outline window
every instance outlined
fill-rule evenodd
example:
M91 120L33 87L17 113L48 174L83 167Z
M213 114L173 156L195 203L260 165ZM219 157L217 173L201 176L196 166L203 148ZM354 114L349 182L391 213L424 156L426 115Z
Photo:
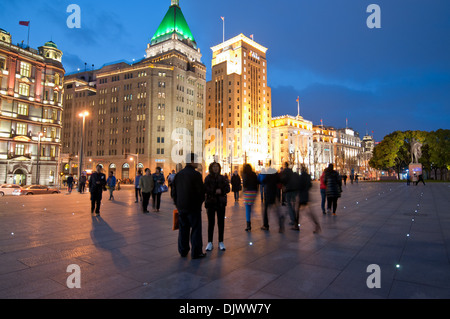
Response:
M31 73L31 65L27 63L23 62L21 62L20 65L20 75L27 77L30 77Z
M28 85L24 83L20 83L19 88L19 94L26 96L29 96L29 85Z
M28 105L21 103L18 104L18 109L17 113L20 115L22 115L27 116L28 114Z
M0 57L0 69L5 69L6 67L6 59L4 57Z
M24 155L24 151L25 147L23 144L17 144L15 147L15 155L23 156Z
M17 123L16 132L17 135L27 135L27 125L24 123Z

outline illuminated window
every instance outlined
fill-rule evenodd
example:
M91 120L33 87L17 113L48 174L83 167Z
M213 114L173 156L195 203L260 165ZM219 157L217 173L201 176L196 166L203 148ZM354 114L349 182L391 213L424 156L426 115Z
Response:
M18 111L17 111L19 115L22 115L27 116L28 114L28 105L21 103L19 103L18 106Z
M27 133L27 125L24 123L17 123L16 131L17 135L26 135Z
M24 83L20 83L19 86L19 94L26 96L29 96L29 85L28 85Z
M25 147L23 144L17 144L15 147L15 155L23 156L24 155L24 151Z
M23 62L21 62L20 65L20 75L27 77L30 77L31 73L31 65L27 63Z

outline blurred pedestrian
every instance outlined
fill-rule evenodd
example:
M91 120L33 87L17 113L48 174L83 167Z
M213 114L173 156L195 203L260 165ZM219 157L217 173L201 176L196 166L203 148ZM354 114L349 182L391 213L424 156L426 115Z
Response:
M106 188L106 177L104 173L102 173L102 167L99 163L96 167L96 171L91 175L89 182L89 190L91 194L90 196L91 204L91 214L94 214L94 209L97 216L100 215L100 208L102 197L102 193Z
M220 174L221 168L219 163L214 162L209 165L209 174L205 177L204 185L206 197L205 202L205 208L207 209L208 225L208 243L206 247L207 252L213 250L213 237L215 222L215 218L217 213L218 234L219 248L221 250L225 250L224 240L224 232L225 214L227 202L227 195L230 191L230 187L228 179L223 175Z
M263 223L262 230L269 230L269 211L272 210L278 218L279 230L280 233L284 232L284 221L285 217L283 212L280 209L278 205L279 201L279 197L277 195L278 190L279 190L277 185L280 183L280 176L278 172L273 168L269 166L265 171L264 186L264 200Z
M421 182L424 184L422 185L425 185L424 178L423 180L423 176L424 175L420 174L417 181L416 182L416 187L420 181Z
M68 192L71 193L73 188L74 181L73 174L70 174L68 178L67 177Z
M234 194L234 196L235 202L239 200L239 192L240 192L242 187L241 183L241 179L237 171L238 170L235 170L231 178L231 181L232 191Z
M170 194L172 193L172 185L175 175L176 175L175 170L171 170L173 171L167 176L168 185Z
M296 213L297 215L296 209L297 205L296 205L298 193L298 174L294 173L290 167L288 162L285 162L283 170L280 176L283 187L282 189L285 197L285 202L288 208L290 219L290 225L296 226Z
M135 183L135 202L136 204L139 200L139 198L142 202L142 196L141 191L139 187L139 183L140 179L142 176L142 171L139 169L137 174L135 178L134 185Z
M114 192L116 184L116 178L113 174L113 171L110 171L109 174L108 178L106 182L107 187L109 190L110 195L109 200L114 200L113 192Z
M189 242L190 239L192 249L191 253L192 259L201 258L207 256L202 251L202 229L201 216L202 206L205 196L204 186L201 173L196 171L197 164L195 154L191 152L186 159L186 164L185 168L178 172L174 179L172 189L172 197L179 214L179 225L178 248L179 253L184 258L190 251Z
M341 188L342 184L341 179L337 171L334 170L333 164L329 164L325 176L326 191L327 199L327 208L328 208L327 212L330 213L332 208L333 215L336 215L337 203L338 199L341 195L342 190Z
M346 173L344 172L343 176L342 176L345 187L346 185L346 181L348 177Z
M79 185L78 190L80 193L84 193L87 179L86 174L86 172L83 172L80 177L79 180Z
M325 206L326 202L326 190L325 177L326 169L324 169L322 174L320 178L320 185L321 203L321 207L323 214L326 214Z
M154 187L154 184L153 177L149 168L145 168L145 174L140 178L139 182L139 186L141 190L143 200L142 201L143 209L143 213L149 213L148 209L149 199Z
M246 211L246 216L247 226L246 231L251 231L251 220L252 206L254 205L255 199L257 195L258 187L257 175L253 170L250 164L244 164L242 176L243 176L243 193L244 203Z
M299 182L299 204L297 212L298 212L297 217L296 223L293 228L295 230L299 230L300 220L301 216L300 211L305 208L308 208L308 217L311 219L315 226L314 233L319 233L321 230L321 228L317 217L312 210L311 205L308 204L309 200L309 192L312 187L311 177L308 173L306 168L303 164L301 167L301 172Z
M153 176L154 186L152 193L152 203L153 211L155 212L159 212L160 206L161 196L162 192L163 192L161 187L164 185L165 180L164 176L161 172L161 168L160 167L156 167L156 171L155 172L152 176Z
M264 182L265 177L265 173L266 172L262 171L256 176L258 176L258 180L260 191L261 198L261 202L263 202L264 198L264 187L265 183ZM264 168L263 169L264 171Z

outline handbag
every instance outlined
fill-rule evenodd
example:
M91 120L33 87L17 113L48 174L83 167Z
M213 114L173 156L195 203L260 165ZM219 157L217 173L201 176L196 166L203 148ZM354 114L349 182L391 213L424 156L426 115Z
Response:
M164 184L162 184L161 186L160 184L159 190L161 193L169 191L168 190L168 186Z

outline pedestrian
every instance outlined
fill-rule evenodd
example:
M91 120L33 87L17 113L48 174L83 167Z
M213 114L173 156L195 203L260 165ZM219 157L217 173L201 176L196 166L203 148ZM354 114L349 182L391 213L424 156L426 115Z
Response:
M309 199L309 192L312 187L311 177L308 173L306 168L303 164L301 167L301 172L299 180L299 204L297 212L298 212L297 216L297 222L294 227L300 225L300 219L301 215L300 212L303 207L308 209L308 217L311 219L315 226L313 233L320 233L321 229L319 222L316 216L312 210L311 205L308 205ZM300 230L299 227L292 229Z
M283 186L282 190L285 197L285 202L288 208L290 219L290 225L297 226L296 221L296 216L297 214L296 209L297 205L296 204L298 192L298 184L297 182L298 178L298 174L294 173L290 167L288 162L285 162L283 170L281 174L281 182ZM266 216L263 217L266 218Z
M80 179L79 180L79 190L77 190L81 193L84 193L87 179L86 174L86 172L83 172L81 175Z
M264 186L265 172L261 171L258 175L258 180L260 191L261 198L261 202L265 201L264 200Z
M68 192L71 193L73 188L74 178L73 179L73 174L70 174L68 178L67 177Z
M143 213L149 213L148 209L149 199L154 187L154 184L153 177L149 168L145 168L145 174L140 178L139 182L139 186L141 190L143 200L142 201L143 209Z
M359 174L355 173L355 183L358 183L358 175Z
M205 257L207 255L202 252L202 230L201 215L202 207L205 197L204 185L202 179L202 175L196 169L198 164L195 153L190 153L186 159L186 167L177 173L172 184L172 197L175 205L178 211L179 218L178 252L182 257L186 257L190 250L193 259ZM191 243L191 249L189 246L189 240Z
M409 187L411 179L410 176L409 171L407 174L407 184Z
M168 185L170 193L171 195L172 191L172 185L175 175L176 175L175 170L171 170L173 171L167 176Z
M135 202L136 204L139 200L139 198L142 202L142 196L141 191L139 185L139 181L142 176L142 171L140 170L138 170L138 172L135 178L135 182L134 180L135 186Z
M417 181L416 182L416 187L420 181L421 182L424 184L422 185L425 185L424 178L423 180L423 176L424 175L420 174Z
M344 183L345 187L346 185L346 181L348 177L346 173L344 171L344 175L342 176Z
M244 164L242 176L243 176L243 193L244 203L246 210L246 216L247 226L246 231L251 231L251 217L252 207L255 201L257 195L258 187L257 175L253 170L250 164Z
M280 182L280 174L273 168L269 166L269 168L265 169L264 188L264 200L263 223L262 230L269 230L269 210L275 211L276 215L278 218L279 228L279 232L282 233L284 232L284 221L285 217L283 212L279 208L277 202L279 201L279 197L277 195L278 190L278 186L277 186Z
M326 169L324 169L322 174L320 178L320 185L321 203L321 208L324 215L326 214L325 206L326 202L326 190L325 177Z
M233 191L234 195L234 198L236 203L239 199L239 192L241 191L242 187L241 183L241 179L237 171L238 170L235 170L231 178L232 193Z
M163 184L164 185L165 180L164 176L161 171L161 167L156 167L156 171L155 172L152 176L153 176L154 186L152 193L152 202L153 212L159 212L162 190L161 188Z
M225 250L224 240L224 232L225 214L227 202L227 195L230 191L229 181L226 177L220 174L221 168L219 163L214 162L209 165L209 174L205 177L204 186L206 196L205 203L205 208L207 209L208 225L208 243L206 247L207 252L213 250L213 237L216 213L217 215L218 232L219 250Z
M341 195L341 188L342 184L341 179L337 171L334 170L333 164L329 164L326 172L324 181L326 185L327 205L328 211L326 212L330 213L331 209L334 216L336 215L337 203L338 199Z
M98 164L96 167L96 171L91 175L89 182L89 190L91 194L90 196L91 204L91 214L94 214L94 209L97 216L101 215L100 214L100 208L102 197L102 193L106 188L106 177L104 173L102 173L102 165Z
M353 170L352 171L350 175L350 179L352 185L353 184L354 178L355 176Z
M115 189L116 183L116 178L113 173L113 171L110 171L109 174L107 181L106 182L108 190L109 188L110 195L109 200L114 200L114 196L113 193Z

